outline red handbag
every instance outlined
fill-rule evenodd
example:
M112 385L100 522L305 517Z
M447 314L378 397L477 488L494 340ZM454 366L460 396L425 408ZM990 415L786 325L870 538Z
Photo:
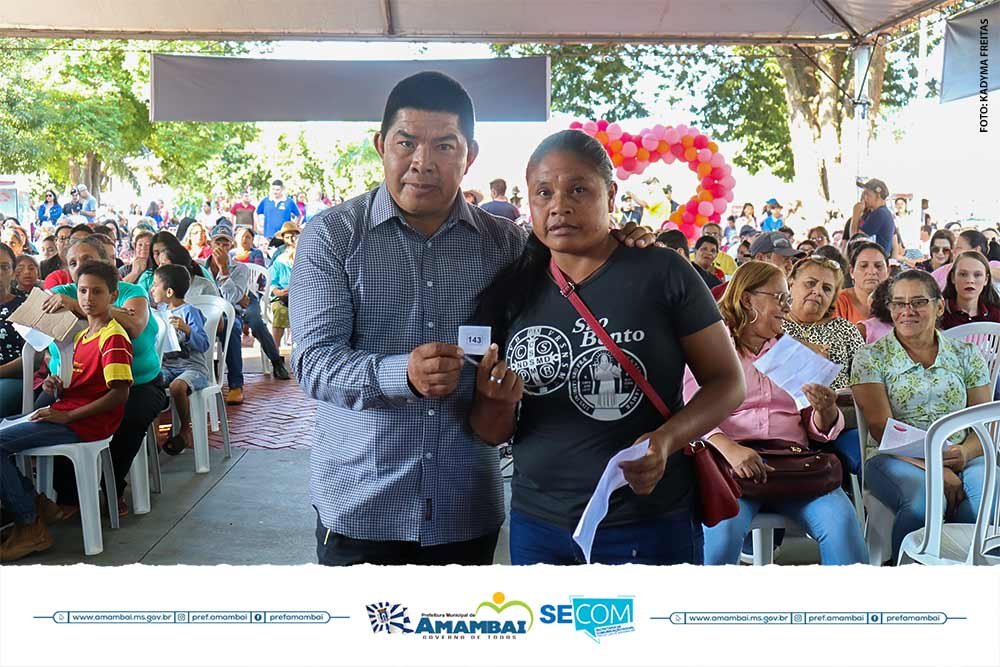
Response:
M684 453L692 459L699 499L696 515L704 525L711 527L738 514L741 491L731 474L730 469L724 458L710 442L700 440L685 447ZM563 296L567 298L605 347L639 387L665 420L669 420L672 414L652 385L603 328L576 292L576 286L566 278L553 258L550 262L550 271Z

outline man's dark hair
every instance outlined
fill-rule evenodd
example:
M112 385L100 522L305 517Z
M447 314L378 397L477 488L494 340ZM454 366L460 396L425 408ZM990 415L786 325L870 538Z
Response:
M96 234L102 234L107 236L111 239L111 228L107 225L102 224L94 227L92 231Z
M406 108L425 111L453 113L458 116L458 125L467 142L471 143L474 139L475 116L473 103L468 93L459 82L441 72L425 71L413 75L397 83L390 93L386 102L380 130L382 137L385 138L399 111Z
M922 225L920 231L928 234L928 235L932 234L934 230L933 229L930 224L924 224L926 225Z
M793 238L795 233L793 229L787 226L782 226L777 230L781 233L785 235Z
M672 250L682 250L687 254L690 250L687 237L679 230L673 229L660 233L657 237L657 241L662 243Z
M50 241L55 242L57 238L53 235L49 235L45 237L44 237L41 242L44 243Z
M158 277L165 288L172 289L176 298L183 300L190 287L191 279L191 275L188 269L183 266L175 264L158 266L154 272L154 277Z
M275 179L271 184L273 186L283 187L283 181L279 179ZM212 202L208 202L206 203L210 203Z
M61 224L56 227L54 234L57 236L62 229L70 230L70 235L72 232L73 226L68 224Z
M711 244L715 246L718 251L719 247L719 241L715 237L707 235L702 235L696 242L694 248L696 250L706 243Z
M77 283L79 283L80 278L85 275L93 275L103 280L107 286L110 293L116 291L119 280L119 275L118 271L113 265L103 262L87 262L77 269Z
M506 182L502 179L497 179L491 181L489 185L492 193L497 196L504 196L506 192L507 186Z
M73 227L70 234L72 235L78 233L85 233L89 235L93 232L90 226L84 223L79 223Z

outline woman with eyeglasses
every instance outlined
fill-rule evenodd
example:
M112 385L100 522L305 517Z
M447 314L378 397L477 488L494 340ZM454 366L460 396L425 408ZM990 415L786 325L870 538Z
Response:
M813 242L817 249L830 244L831 243L830 236L827 230L824 226L817 226L809 229L807 236L808 240Z
M932 272L945 265L950 264L952 260L953 242L954 235L945 230L938 230L931 236L929 249L930 257L927 259L916 264L914 268L928 272Z
M989 261L980 252L970 251L959 255L948 275L947 282L943 295L945 303L945 311L941 323L942 330L974 322L991 322L1000 323L1000 295L991 284Z
M840 265L833 260L818 256L811 256L800 260L795 264L788 278L792 300L789 315L783 322L784 332L822 352L827 358L845 367L830 385L833 390L840 390L849 387L849 371L855 352L865 344L858 329L849 321L835 315L835 303L840 292L843 281Z
M861 241L851 244L849 250L850 267L853 286L842 290L836 301L836 315L844 318L855 324L870 317L869 296L879 284L888 278L888 255L880 244L869 241Z
M866 445L865 486L896 514L891 535L894 561L904 536L924 525L926 492L925 462L921 459L876 454L889 417L926 431L937 419L962 409L988 402L992 396L987 365L977 347L942 335L936 325L946 306L938 286L932 275L916 270L908 270L898 275L891 284L888 305L893 321L893 332L875 343L859 350L855 356L851 377L855 400L868 423L870 438ZM954 435L944 453L944 492L947 503L946 519L964 523L974 523L981 499L984 475L983 446L973 431L964 431Z
M814 384L803 385L810 406L799 411L794 399L755 367L754 363L774 346L782 333L794 300L781 269L769 263L749 260L735 272L718 307L736 346L746 381L746 397L739 407L706 437L726 459L737 477L766 483L769 467L755 448L784 445L808 448L810 439L825 443L837 439L844 427L844 416L836 404L836 393L830 387ZM739 498L740 511L737 516L705 529L705 564L738 564L743 543L755 516L762 511L780 513L797 521L819 542L821 563L829 565L867 563L867 550L853 506L842 489L838 488L826 494L809 500L791 500L765 505L759 500ZM697 388L696 380L688 372L685 377L684 394L687 399ZM800 279L804 288L804 273L800 273Z
M39 225L55 225L63 213L62 207L59 203L56 193L52 190L45 191L45 202L41 203L36 211Z

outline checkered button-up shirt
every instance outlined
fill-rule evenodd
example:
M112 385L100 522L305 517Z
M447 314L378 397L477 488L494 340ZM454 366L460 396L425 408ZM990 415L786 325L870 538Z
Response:
M300 237L290 288L290 309L294 348L292 359L300 386L318 402L311 465L310 494L325 527L355 539L417 541L424 546L474 539L500 527L505 514L497 450L478 439L466 424L474 390L475 367L465 364L457 391L445 398L420 398L409 389L406 370L409 351L423 344L433 342L457 343L458 327L472 317L478 295L502 268L521 254L527 235L512 222L469 206L459 195L447 221L429 239L409 226L384 185L313 218Z

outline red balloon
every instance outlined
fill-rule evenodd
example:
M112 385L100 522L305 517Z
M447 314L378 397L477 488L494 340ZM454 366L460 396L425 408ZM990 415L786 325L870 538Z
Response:
M691 211L686 211L682 216L682 223L688 225L694 224L695 219L695 214L690 212Z
M723 179L725 175L723 169L716 167L711 170L710 175L713 178L717 180Z
M635 170L638 163L637 159L634 157L628 157L623 160L622 167L623 168L628 171L631 172Z
M619 139L619 140L623 142L624 143L629 141L633 139L632 135L624 131Z
M608 120L603 119L596 122L599 130L602 131L606 130L609 124ZM706 141L706 146L707 144L707 139Z
M722 198L725 194L726 188L720 184L715 184L711 189L715 198Z
M657 151L650 151L649 156L649 162L652 163L658 161L661 157L660 153Z
M714 188L716 184L717 184L715 180L710 177L706 177L701 180L701 186L706 190Z
M687 212L694 214L698 213L697 212L699 201L695 199L690 200L685 206Z
M709 215L709 220L716 223L720 223L721 221L721 214L719 213L713 213L710 217Z
M694 140L694 147L698 149L707 148L709 141L707 137L703 135L697 135Z
M678 143L671 146L670 151L674 155L678 158L682 158L684 154L685 148L682 144Z
M569 124L570 129L575 129L577 130L582 129L583 125L580 121L574 121Z

